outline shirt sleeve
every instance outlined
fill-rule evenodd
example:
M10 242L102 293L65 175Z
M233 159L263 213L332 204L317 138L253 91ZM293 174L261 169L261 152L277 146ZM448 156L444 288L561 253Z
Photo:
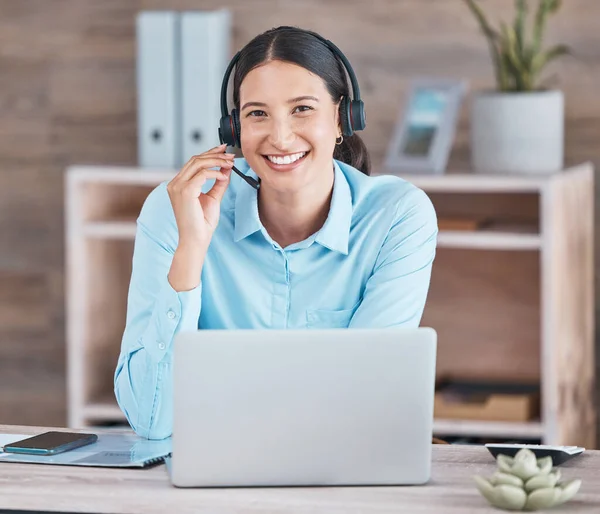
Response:
M175 335L182 330L197 330L201 306L201 284L191 291L177 292L169 284L168 275L177 243L176 225L165 185L161 185L149 195L138 218L127 304L126 324L114 378L114 388L117 401L132 428L141 436L151 439L160 439L170 436L172 431L172 342Z
M432 266L436 252L438 230L436 213L428 196L420 189L414 187L398 201L393 223L383 243L376 261L373 272L367 281L361 303L354 314L349 326L352 328L419 327L429 289Z

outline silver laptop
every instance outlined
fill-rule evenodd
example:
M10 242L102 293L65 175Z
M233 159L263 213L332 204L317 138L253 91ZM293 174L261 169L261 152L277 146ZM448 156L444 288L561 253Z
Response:
M401 329L252 330L205 330L177 334L173 347L174 411L170 474L173 485L180 487L390 485L424 484L430 478L433 408L437 337L432 328Z

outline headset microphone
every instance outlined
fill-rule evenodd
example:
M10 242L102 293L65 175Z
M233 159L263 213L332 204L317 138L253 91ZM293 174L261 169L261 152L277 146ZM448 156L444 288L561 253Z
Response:
M231 168L245 181L251 186L258 190L260 187L260 181L255 180L253 177L248 176L244 174L234 166Z
M232 170L239 176L247 183L252 187L258 190L260 186L260 182L255 179L252 177L246 175L234 166L232 166ZM219 128L219 136L221 144L225 143L221 134L221 130Z
M348 74L352 87L353 99L343 97L340 103L339 112L343 135L349 137L356 131L365 129L366 119L364 105L360 97L360 93L357 79L351 65L341 50L330 41L313 32L307 32L325 44L342 63ZM221 89L221 117L218 131L221 144L226 144L233 147L241 147L239 111L234 109L228 114L227 99L227 89L231 73L240 56L239 50L232 59L225 72ZM259 189L260 181L244 174L234 166L233 170L252 187Z
M252 187L258 190L260 187L260 181L258 181L252 177L246 175L239 170L234 166L232 166L232 170L238 174L242 179Z

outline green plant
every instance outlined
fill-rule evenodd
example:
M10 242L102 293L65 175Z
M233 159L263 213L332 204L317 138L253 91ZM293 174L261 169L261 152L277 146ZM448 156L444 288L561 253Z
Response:
M500 509L514 511L532 511L546 509L568 502L579 491L582 481L578 479L573 479L567 482L560 482L561 475L560 470L553 468L553 461L551 456L537 459L533 451L527 448L521 448L514 457L499 454L497 458L497 470L489 480L477 474L473 477L477 488L490 504Z
M547 64L558 57L570 53L569 48L565 45L557 45L546 49L542 49L543 36L548 17L557 12L561 4L561 0L539 0L537 11L534 18L531 36L528 38L526 27L528 14L528 0L515 0L516 14L513 26L501 21L499 31L492 27L477 0L464 0L475 16L488 42L494 66L497 88L501 91L532 91L542 89L540 82L540 75Z

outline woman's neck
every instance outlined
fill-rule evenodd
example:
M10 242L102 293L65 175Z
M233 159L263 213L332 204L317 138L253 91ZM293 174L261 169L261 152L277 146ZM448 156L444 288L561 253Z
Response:
M281 193L261 186L258 199L259 216L263 225L272 239L284 248L294 243L304 240L322 228L327 218L329 212L333 187L334 174L330 173L325 180L301 190L288 193Z

